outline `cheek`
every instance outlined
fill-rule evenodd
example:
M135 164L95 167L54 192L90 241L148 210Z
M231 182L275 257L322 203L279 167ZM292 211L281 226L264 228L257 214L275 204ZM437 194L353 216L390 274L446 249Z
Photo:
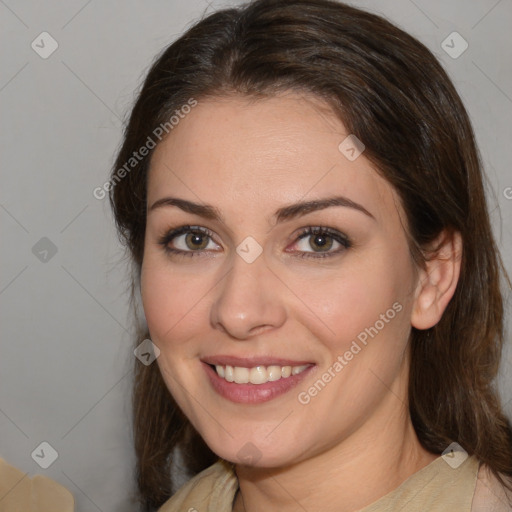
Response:
M166 265L149 256L144 259L141 271L141 296L146 319L153 341L161 343L169 334L177 323L186 315L187 297L187 288L180 285L179 280L171 273Z
M152 336L155 337L160 330L160 326L164 323L166 316L165 312L169 310L167 302L170 296L165 293L166 285L159 277L161 273L157 265L152 264L146 256L142 264L141 275L141 295L143 307L147 323Z
M328 277L301 283L300 295L303 302L315 313L308 328L315 331L316 336L329 344L331 351L342 354L361 333L360 339L365 339L365 334L369 336L367 329L374 334L376 329L394 338L396 334L407 331L408 325L406 311L411 300L409 292L411 284L412 271L411 263L407 256L407 250L402 258L396 251L384 250L382 246L372 251L367 251L363 257L355 257L341 264L338 272L332 272Z
M191 356L197 348L189 340L196 338L198 329L207 329L209 317L208 300L208 293L212 286L209 282L207 274L198 275L197 271L189 273L178 266L169 265L161 255L153 253L145 256L141 270L141 294L143 307L151 338L164 354L177 354L184 350Z

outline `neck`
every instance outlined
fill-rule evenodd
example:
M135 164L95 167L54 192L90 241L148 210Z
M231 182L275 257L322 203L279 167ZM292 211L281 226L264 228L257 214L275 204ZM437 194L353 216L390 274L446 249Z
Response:
M393 490L414 473L434 460L437 456L425 450L420 444L413 427L407 407L391 393L380 409L354 433L337 445L309 458L285 467L273 468L260 468L237 466L236 471L240 488L234 503L233 512L256 512L262 510L278 510L285 512L300 510L321 510L325 512L353 512L367 506Z

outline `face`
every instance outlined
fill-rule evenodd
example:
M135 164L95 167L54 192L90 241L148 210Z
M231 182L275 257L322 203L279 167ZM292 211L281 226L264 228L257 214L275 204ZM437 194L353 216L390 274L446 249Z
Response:
M400 204L392 187L373 168L363 153L356 159L358 148L345 138L350 135L341 122L316 98L290 93L275 98L252 100L239 96L200 101L155 150L149 171L147 225L141 279L143 305L152 340L161 351L157 361L166 384L179 405L212 450L224 459L267 467L289 464L335 448L360 429L382 428L382 418L398 414L407 393L407 343L410 330L416 272L408 249Z

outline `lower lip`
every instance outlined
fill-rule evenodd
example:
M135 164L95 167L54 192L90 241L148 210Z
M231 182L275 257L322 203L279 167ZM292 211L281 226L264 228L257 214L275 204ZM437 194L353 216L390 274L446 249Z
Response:
M237 403L256 404L266 402L286 393L299 384L313 369L314 365L307 368L299 374L262 384L238 384L234 382L228 382L219 376L215 370L208 364L202 363L213 387L216 392L225 398L233 402Z

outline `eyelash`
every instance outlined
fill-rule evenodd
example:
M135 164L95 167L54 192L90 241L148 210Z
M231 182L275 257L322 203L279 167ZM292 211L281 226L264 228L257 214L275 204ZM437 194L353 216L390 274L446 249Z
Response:
M342 247L335 251L331 252L302 252L299 257L304 258L323 258L336 256L345 250L352 247L352 243L347 236L337 231L327 227L317 226L305 228L298 236L296 242L311 235L326 235L339 243ZM158 242L163 248L166 253L173 255L191 257L200 256L204 250L191 251L193 250L185 251L169 247L169 243L175 238L181 235L190 233L209 236L208 237L212 239L214 235L209 229L196 226L185 225L175 229L172 229L159 238Z

